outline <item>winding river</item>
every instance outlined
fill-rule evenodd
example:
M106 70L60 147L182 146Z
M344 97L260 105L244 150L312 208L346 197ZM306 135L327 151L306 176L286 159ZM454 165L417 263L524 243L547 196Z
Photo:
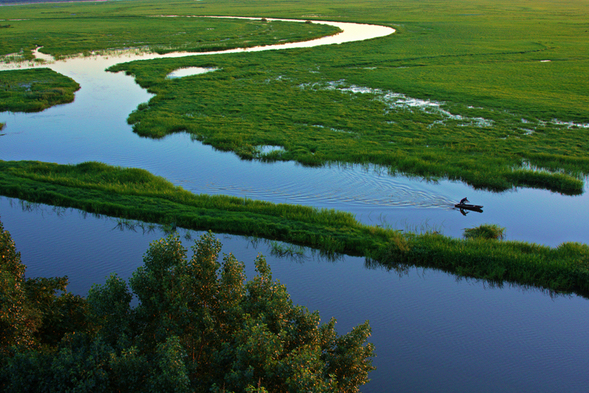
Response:
M138 137L125 122L129 113L151 97L128 76L104 72L106 67L120 62L164 56L120 54L116 56L97 56L50 63L49 67L76 80L82 86L73 103L52 108L37 114L1 113L0 122L8 123L0 140L0 157L4 160L38 160L65 164L94 160L121 166L143 168L195 193L222 194L350 211L362 222L416 231L438 230L447 235L460 237L464 228L492 222L507 228L507 238L556 246L564 241L589 242L589 206L587 194L571 197L540 190L521 189L498 194L474 190L464 184L447 181L433 182L390 176L378 168L357 166L308 168L292 163L264 163L240 160L233 154L220 152L191 140L187 134L176 134L157 141ZM257 252L268 256L275 278L286 284L295 302L319 311L325 321L335 315L341 333L369 318L377 354L371 383L362 388L362 392L515 391L587 391L586 371L589 367L589 303L579 296L553 297L539 291L516 287L490 288L483 282L464 280L433 270L411 269L403 275L367 266L361 258L344 257L336 262L323 260L307 249L304 256L294 259L274 257L265 242L220 234L225 253L230 251L247 264L248 278L253 274L253 261ZM149 242L164 235L158 228L145 232L138 227L121 231L116 220L45 206L32 206L12 199L0 198L0 217L21 252L29 276L69 275L71 291L85 295L93 282L101 282L113 271L126 278L138 267ZM326 22L340 27L345 33L309 42L247 49L252 51L332 44L390 35L393 29L376 26ZM451 206L462 196L485 206L484 213L463 216ZM178 52L164 57L188 55Z

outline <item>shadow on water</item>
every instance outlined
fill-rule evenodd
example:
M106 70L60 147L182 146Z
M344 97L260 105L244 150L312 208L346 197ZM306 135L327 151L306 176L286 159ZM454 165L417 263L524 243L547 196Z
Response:
M217 234L225 253L231 252L246 265L246 275L251 278L254 274L253 261L258 254L265 255L272 269L273 277L286 285L295 304L303 304L311 310L318 310L324 322L333 316L338 320L337 329L341 334L368 319L373 331L371 340L376 346L377 356L374 363L378 369L370 375L372 382L360 389L364 393L390 391L392 385L399 392L475 391L479 392L513 391L583 391L586 386L585 372L589 365L589 330L582 328L589 324L589 303L581 297L559 295L525 287L459 278L434 269L399 264L386 266L361 258L340 255L334 260L306 248L256 238ZM27 276L70 276L69 290L85 296L93 283L103 283L112 271L126 279L139 267L150 242L165 236L169 228L138 222L121 220L0 197L0 218L12 236L27 268ZM189 249L201 232L177 229L185 247Z

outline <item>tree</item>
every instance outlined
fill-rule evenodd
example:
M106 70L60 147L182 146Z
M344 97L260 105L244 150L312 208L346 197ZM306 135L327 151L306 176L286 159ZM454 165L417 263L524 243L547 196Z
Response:
M319 314L293 304L285 286L273 280L270 268L262 255L255 259L257 276L246 282L244 264L228 253L220 262L221 243L210 233L204 234L193 246L193 256L189 259L177 233L153 242L144 257L144 266L137 269L127 284L116 275L111 275L104 285L93 285L87 299L78 299L66 293L56 297L55 289L65 290L66 278L30 280L27 290L23 289L24 269L9 237L3 231L2 297L10 300L16 316L2 315L2 326L13 326L2 335L5 349L22 337L42 345L21 346L2 357L3 367L0 371L0 388L18 391L42 391L51 386L52 391L105 391L202 392L354 392L368 381L368 374L372 369L373 345L365 343L371 332L367 322L340 337L335 330L335 319L321 326ZM30 329L25 323L31 315L40 315ZM135 308L131 306L133 293L140 302Z
M372 369L373 345L365 343L371 332L367 322L344 336L338 336L334 329L335 319L322 326L317 312L311 313L305 308L293 305L285 286L273 280L270 268L263 256L258 256L255 262L257 276L246 283L243 264L231 254L223 256L223 264L219 262L220 242L207 232L193 246L194 255L189 261L177 235L173 235L152 244L144 260L146 265L136 271L129 283L141 302L137 309L138 320L143 333L139 339L141 348L151 348L162 343L165 337L177 336L187 354L186 365L193 387L199 391L208 391L211 386L228 391L243 391L254 388L275 392L298 391L357 391L359 386L368 382L368 374Z
M24 272L26 267L21 263L20 254L17 250L9 232L4 230L3 225L0 221L0 357L7 356L12 347L22 349L30 348L35 344L34 334L39 328L41 317L39 312L28 303L26 297Z

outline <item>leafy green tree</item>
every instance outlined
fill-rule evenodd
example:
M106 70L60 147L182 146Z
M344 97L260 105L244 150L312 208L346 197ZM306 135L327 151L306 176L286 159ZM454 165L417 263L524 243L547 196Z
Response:
M321 326L318 313L309 313L306 308L293 305L285 286L273 280L270 268L261 255L255 261L257 276L246 283L243 264L231 254L224 256L222 265L219 261L221 245L210 233L202 236L193 247L194 255L189 261L177 235L153 243L145 258L145 266L137 270L130 282L141 303L137 308L137 314L144 333L140 338L141 348L151 348L162 343L162 337L177 336L186 352L186 365L194 390L207 391L211 386L224 391L243 391L263 388L273 392L290 391L357 391L358 387L368 381L367 375L372 369L373 345L364 343L371 333L368 323L359 326L347 335L338 336L334 328L335 320Z
M26 267L21 263L20 254L16 249L14 242L9 232L4 230L3 225L0 221L0 358L8 355L11 347L22 349L31 348L35 342L34 333L38 330L41 319L40 313L31 306L26 297L24 272Z
M368 381L368 374L372 369L373 345L365 343L371 332L367 322L341 337L335 332L335 319L321 326L319 314L293 304L285 286L273 280L270 268L261 255L255 261L257 276L246 282L244 265L231 254L224 255L220 263L221 244L210 232L204 235L193 245L193 256L189 259L177 233L153 242L144 257L144 266L137 269L127 284L116 275L111 275L104 285L93 285L86 300L67 293L57 296L57 291L65 291L66 278L23 280L24 269L6 232L3 238L4 275L12 280L3 282L2 296L11 300L22 316L9 319L4 313L2 323L14 328L3 336L4 348L14 348L2 358L4 367L0 371L0 389L19 391L57 391L96 392L105 391L190 392L354 392ZM21 323L29 314L39 316L28 331ZM13 341L25 337L33 344L16 348ZM132 308L133 293L140 303Z
M93 285L89 292L87 300L90 310L91 323L95 329L99 329L102 339L111 347L120 349L127 348L131 342L132 330L132 323L134 319L134 313L131 307L130 303L132 299L132 295L127 286L126 282L115 274L112 274L107 280L104 286L98 285Z
M37 278L30 278L25 280L25 286L27 301L28 305L38 311L41 318L41 322L35 335L38 343L42 345L54 346L68 333L87 331L87 304L85 299L80 296L67 292L68 277L45 278L41 277Z

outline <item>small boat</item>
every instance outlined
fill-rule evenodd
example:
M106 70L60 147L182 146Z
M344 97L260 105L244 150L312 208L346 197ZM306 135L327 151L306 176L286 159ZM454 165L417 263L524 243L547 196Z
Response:
M479 211L483 212L482 211L483 206L481 205L476 205L461 203L459 203L455 205L456 208L468 210Z

